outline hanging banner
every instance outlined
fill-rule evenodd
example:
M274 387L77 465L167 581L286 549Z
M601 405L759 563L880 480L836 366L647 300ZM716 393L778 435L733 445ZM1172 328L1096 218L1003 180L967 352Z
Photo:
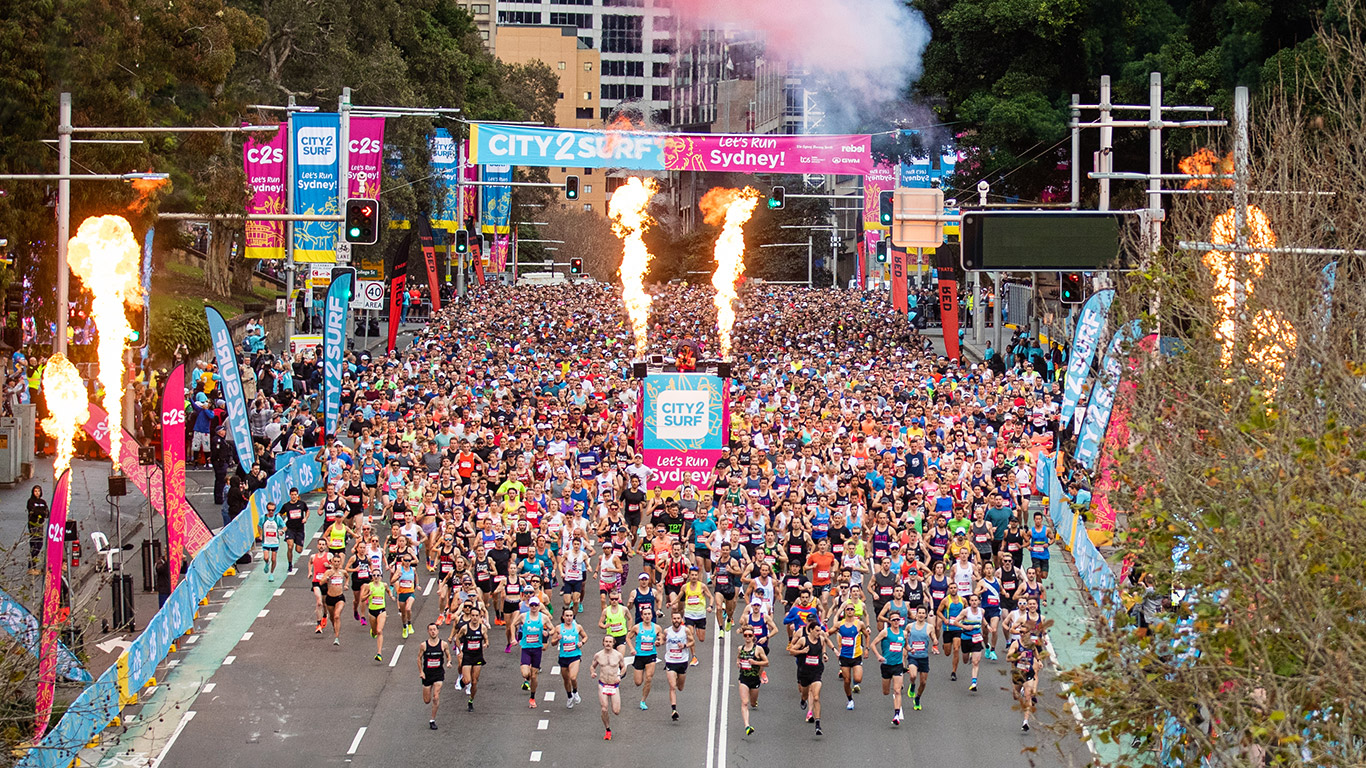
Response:
M651 483L652 488L666 493L675 492L687 481L700 486L714 469L725 445L723 433L730 416L723 377L697 373L649 373L642 383L641 442L644 464L657 472Z
M481 230L486 236L492 234L507 234L510 230L511 186L482 186ZM488 165L481 168L484 182L512 182L512 167L508 165Z
M431 141L431 172L434 178L440 180L441 188L436 197L438 205L437 213L431 219L432 226L452 231L462 228L460 172L457 144L447 129L437 128Z
M1117 329L1102 360L1100 377L1093 386L1073 457L1089 471L1094 468L1101 445L1101 441L1108 427L1123 367L1119 359L1121 349L1136 342L1141 327L1139 320L1133 320Z
M244 166L248 189L246 214L285 214L287 201L286 188L288 169L286 150L288 133L286 124L280 124L280 130L267 139L258 133L248 134L243 147ZM286 257L286 221L255 221L247 220L244 226L245 257L251 259L282 259Z
M936 254L938 277L938 289L943 337L947 357L953 360L960 360L959 329L959 303L958 298L959 288L956 276L956 261L953 254L942 250Z
M406 289L406 278L408 267L408 256L412 237L410 232L402 241L394 259L393 273L390 280L390 297L387 342L387 351L391 353L395 351L398 327L400 322L402 310L402 296Z
M234 443L239 463L244 472L249 471L255 460L254 450L249 425L245 398L240 376L240 371L231 334L221 313L213 306L206 306L205 310L210 332L211 342L222 380L222 394L226 405L228 430Z
M384 117L351 117L348 134L348 197L379 199L382 177Z
M173 590L179 582L185 547L187 523L191 513L186 495L186 427L185 422L186 402L185 369L183 364L176 367L168 376L161 396L161 408L163 471L166 499L167 538L171 586Z
M489 255L489 267L494 272L505 272L509 258L512 239L512 235L495 235Z
M460 225L473 229L472 223L477 221L479 213L479 187L470 185L462 186ZM470 145L468 140L463 140L460 144L460 176L463 182L478 182L480 168L470 160Z
M431 226L425 221L419 223L418 234L419 243L422 251L427 274L430 297L433 312L439 312L441 308L437 269L434 234Z
M22 647L35 658L40 658L40 640L41 630L38 618L7 592L0 588L0 629L6 632L14 642ZM67 680L89 684L93 679L90 674L81 664L79 659L65 644L57 642L57 673Z
M46 577L43 595L42 628L39 647L39 669L36 705L34 741L40 739L47 729L54 698L58 659L59 628L66 620L70 609L61 607L61 593L64 559L64 534L70 499L70 470L66 469L56 481L46 535Z
M909 312L908 298L907 253L905 249L889 244L889 257L891 265L890 276L892 302L894 309L904 315Z
M324 369L324 408L325 436L331 437L336 435L340 412L340 401L343 372L343 357L345 349L345 334L348 322L350 297L352 293L353 273L348 271L337 275L329 287L325 302L323 359Z
M291 116L294 155L293 196L293 214L338 215L339 163L338 142L340 119L337 113L296 113ZM295 261L335 263L337 222L300 221L293 224L293 241Z
M1115 296L1113 288L1095 292L1084 304L1079 314L1067 368L1059 423L1063 432L1067 431L1090 369L1101 338L1105 330L1110 307Z
M156 514L165 515L167 510L162 483L151 471L151 467L139 465L137 451L139 443L134 435L125 429L121 443L120 462L123 471L127 478L148 500ZM90 416L84 426L85 431L107 454L111 447L109 437L106 412L96 404L89 404ZM199 515L195 513L188 516L186 546L193 555L206 545L213 535Z
M479 165L502 164L541 167L563 166L633 170L708 171L742 173L799 173L864 175L873 168L869 135L799 135L671 134L624 131L583 130L487 124L472 125L470 163Z
M483 286L485 283L485 267L487 263L487 252L480 241L475 241L470 244L470 251L474 267L478 285Z
M881 164L873 167L863 178L864 186L864 200L863 223L865 230L873 229L882 230L888 229L881 223L880 210L880 197L882 192L896 190L898 179L898 167L894 165Z

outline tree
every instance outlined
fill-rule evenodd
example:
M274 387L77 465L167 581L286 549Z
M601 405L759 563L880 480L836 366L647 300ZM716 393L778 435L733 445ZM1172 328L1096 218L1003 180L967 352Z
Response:
M1333 255L1300 251L1243 257L1172 250L1158 254L1147 269L1124 280L1119 312L1181 338L1184 349L1169 358L1136 353L1128 442L1116 455L1117 486L1110 499L1124 511L1120 551L1138 572L1154 574L1161 594L1173 596L1173 610L1144 636L1121 610L1114 625L1095 630L1100 652L1093 663L1067 673L1090 731L1126 746L1121 764L1153 764L1152 747L1170 723L1181 736L1162 740L1176 765L1280 765L1359 766L1366 762L1366 726L1359 714L1366 683L1366 584L1361 577L1366 540L1366 344L1359 330L1366 313L1366 273L1358 256L1338 258L1331 304L1320 277ZM1362 83L1366 81L1366 8L1346 0L1312 44L1287 57L1255 105L1250 189L1296 192L1252 197L1283 246L1326 249L1366 249L1366 151ZM1166 241L1208 241L1216 218L1232 219L1228 195L1188 195L1169 208ZM1219 270L1247 285L1245 302L1226 319L1215 274ZM1271 241L1259 226L1251 226L1249 243L1265 246ZM1136 735L1143 748L1126 748Z

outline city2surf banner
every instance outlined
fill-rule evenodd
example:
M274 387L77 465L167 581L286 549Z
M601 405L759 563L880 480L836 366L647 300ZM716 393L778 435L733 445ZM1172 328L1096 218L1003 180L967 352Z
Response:
M1063 398L1061 403L1060 424L1064 433L1068 431L1078 402L1106 327L1109 310L1115 296L1114 289L1104 289L1093 294L1083 305L1078 319L1065 378Z
M452 231L463 228L458 144L446 128L437 128L431 141L431 154L430 163L433 176L440 181L441 189L437 196L440 213L431 219L431 226Z
M383 147L384 117L351 117L348 135L348 197L376 199L380 196L383 161Z
M871 139L869 135L779 135L669 134L626 131L585 130L484 124L471 126L470 164L505 164L536 167L564 166L649 171L705 171L751 173L807 173L863 175L872 170Z
M46 530L46 574L42 605L43 620L39 643L39 660L34 731L34 741L40 739L47 730L54 700L58 662L59 630L69 614L69 608L63 609L60 598L64 561L64 534L70 499L70 470L66 469L55 484L49 521Z
M353 278L352 272L344 272L332 281L326 294L324 326L324 402L325 434L330 437L336 435L340 414L340 400L344 366L345 336L348 320Z
M222 396L226 404L228 432L232 437L240 467L243 472L249 472L255 461L255 449L251 437L244 391L240 375L240 370L231 333L221 313L214 307L208 305L205 309L212 347L222 380Z
M340 118L336 113L299 113L291 117L294 156L293 195L293 214L334 215L339 214L338 203L339 180L338 176L339 154L338 149ZM293 226L293 242L295 261L335 263L337 221L296 221Z
M863 225L865 230L884 230L889 229L881 223L880 196L883 191L895 191L898 181L898 166L884 164L873 167L864 177L864 196Z
M243 146L244 167L249 192L246 209L246 214L284 214L286 210L286 180L288 169L286 150L288 132L286 124L280 124L280 129L271 138L260 140L249 134ZM285 259L286 233L286 221L255 221L247 220L244 225L245 257L253 259Z
M176 367L167 378L161 398L163 473L166 495L167 542L171 590L175 589L179 582L185 547L187 522L192 514L186 495L186 430L185 419L186 403L185 370L183 364Z
M677 492L685 481L697 486L702 486L719 459L724 446L728 412L727 389L723 377L699 373L649 373L642 383L642 451L645 464L657 473L649 485L652 489L667 492Z

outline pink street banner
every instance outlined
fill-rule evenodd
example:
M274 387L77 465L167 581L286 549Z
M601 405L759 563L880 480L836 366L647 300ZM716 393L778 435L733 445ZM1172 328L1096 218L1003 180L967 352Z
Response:
M129 481L146 497L157 514L166 514L165 498L160 482L154 482L148 467L139 465L137 453L138 442L130 432L124 430L121 445L120 464ZM89 418L84 426L85 430L105 452L109 452L110 444L106 423L107 413L100 407L92 403L89 407ZM188 514L186 547L193 555L209 542L213 535L198 514Z
M350 122L349 133L349 143L348 197L378 199L380 191L383 154L384 117L353 117Z
M38 741L47 730L54 699L58 657L59 627L67 619L60 600L64 560L64 536L66 519L68 515L70 491L70 472L68 468L58 479L55 486L46 535L46 577L42 605L42 625L39 650L39 679L37 691L34 742Z
M504 272L510 257L512 239L511 235L495 235L493 240L489 256L489 265L491 270L495 272Z
M752 173L804 173L865 175L873 169L869 135L714 135L668 134L664 138L664 169L672 171L682 170Z
M863 221L865 229L887 229L881 224L879 199L882 192L895 190L898 182L898 166L882 164L873 167L869 172L864 175L864 204Z
M163 474L165 487L168 553L171 590L175 589L179 581L184 555L187 521L191 514L186 494L185 385L185 370L183 364L174 369L169 376L162 394L161 407L163 462Z
M468 220L473 219L477 221L479 213L479 186L464 185L462 189L462 209L460 219L460 227L464 228L464 223ZM461 143L461 166L460 173L462 182L477 182L479 178L479 167L469 161L469 141L464 139Z
M249 192L246 214L284 214L286 209L287 143L287 131L282 123L281 129L268 139L259 138L262 134L249 134L242 150ZM245 257L260 259L280 259L285 257L285 239L286 223L282 221L247 221L245 225Z

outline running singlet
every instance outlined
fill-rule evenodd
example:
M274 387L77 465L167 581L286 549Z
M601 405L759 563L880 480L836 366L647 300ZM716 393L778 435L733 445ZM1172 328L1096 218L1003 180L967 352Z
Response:
M884 659L882 663L889 666L903 665L906 640L905 631L894 631L889 627L883 640L881 649Z
M404 566L399 569L398 591L400 595L413 592L415 583L415 571L413 567L409 566Z
M534 649L541 648L543 644L544 626L544 615L533 615L528 613L522 623L520 647L527 649Z
M650 626L641 625L637 633L636 640L636 656L650 656L655 654L658 635L658 625L651 624Z
M687 650L687 630L681 627L676 630L671 626L665 632L665 664L677 664L689 662L689 656Z
M739 677L743 680L758 681L760 674L754 663L757 659L757 647L753 650L740 649L738 657Z
M267 517L262 524L262 539L263 547L270 548L278 548L279 544L279 525L277 520L273 517Z
M861 657L863 652L861 643L862 639L861 629L856 625L848 625L841 623L837 628L839 639L839 656L846 659L855 659Z
M581 651L579 647L579 637L580 633L578 623L568 625L561 625L560 629L559 652L559 656L566 659L577 658L581 657Z
M385 610L386 606L385 588L377 582L370 588L368 606L370 610L377 613Z
M613 637L622 637L627 634L626 619L626 609L623 605L614 607L609 605L604 611L605 625L608 634Z
M767 644L768 638L768 626L766 617L761 614L757 619L747 613L748 618L747 621L750 627L754 630L756 643L762 646Z
M429 642L424 643L423 652L423 665L424 673L429 674L442 668L445 660L445 654L442 647L442 643L439 639L434 647Z
M706 608L705 587L698 583L695 590L690 589L691 584L685 584L682 590L684 595L684 605L683 614L685 619L699 620L706 617Z
M1031 558L1040 561L1049 559L1049 547L1047 533L1047 527L1040 529L1030 528L1030 543L1029 548Z
M929 624L919 629L914 625L906 629L908 644L908 650L910 658L928 658L932 642Z

